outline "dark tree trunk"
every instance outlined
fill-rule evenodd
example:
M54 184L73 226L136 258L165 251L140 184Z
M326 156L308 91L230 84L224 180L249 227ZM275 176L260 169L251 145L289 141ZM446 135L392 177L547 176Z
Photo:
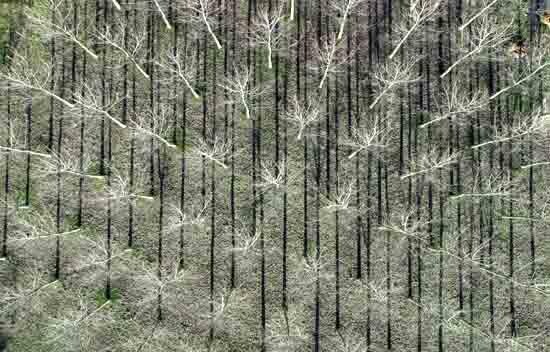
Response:
M84 112L84 108L81 109L80 128L79 137L80 141L79 150L79 171L82 175L84 172L85 143L85 136L86 120ZM84 182L84 177L80 176L79 179L78 201L77 228L82 226L83 213L84 189L83 190ZM85 87L87 76L87 55L83 54L82 58L81 79L82 88L80 93L83 98L85 95ZM85 2L84 6L83 21L84 28L87 28L88 16L88 2Z

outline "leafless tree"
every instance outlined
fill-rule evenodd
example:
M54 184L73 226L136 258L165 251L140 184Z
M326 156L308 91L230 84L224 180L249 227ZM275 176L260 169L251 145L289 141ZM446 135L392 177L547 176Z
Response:
M254 28L251 34L253 43L258 46L263 47L267 50L267 60L269 69L273 69L272 59L273 53L279 50L281 45L286 42L287 34L283 25L284 23L283 8L281 6L272 11L267 8L262 8L258 13L257 18L254 19L253 24Z
M17 229L11 241L16 244L15 249L25 246L28 243L34 242L38 240L45 240L60 237L70 236L74 234L78 234L81 230L77 228L72 230L61 232L57 232L56 222L53 216L46 211L30 209L17 215Z
M414 69L418 59L411 56L407 61L400 63L392 61L386 64L381 66L378 70L374 72L374 78L379 88L379 92L370 105L368 109L373 109L381 99L393 90L397 86L414 82L419 78L415 76Z
M410 27L395 47L391 54L389 56L389 60L393 59L403 45L407 40L421 25L425 23L436 15L440 6L442 2L441 0L411 0L410 3L407 15L411 21L411 25Z
M51 80L50 74L51 70L51 64L35 57L34 58L27 53L23 54L15 52L10 66L10 70L6 70L0 71L0 78L10 82L10 89L15 90L21 90L27 92L30 90L43 94L56 100L66 106L72 109L72 104L60 96L55 91L55 86L53 92L49 87ZM3 83L0 88L5 89L8 87ZM32 62L28 60L33 60Z
M171 301L178 299L178 293L183 287L194 279L194 275L188 271L180 267L177 262L171 261L166 267L160 268L149 265L149 263L142 262L134 281L134 289L141 295L138 304L142 309L146 310L158 304L158 296L162 294L163 306L168 307L172 305ZM158 270L163 270L163 275L158 276ZM185 307L183 310L187 310Z
M494 197L504 199L512 197L511 188L512 182L500 173L493 172L493 173L487 175L483 175L483 178L476 183L471 193L462 193L458 195L449 197L452 200L456 200L465 198L476 199ZM479 178L478 174L475 178Z
M366 0L333 0L329 5L333 8L338 12L339 16L339 29L337 39L339 42L343 36L346 23L348 20L348 18L359 5Z
M386 123L385 119L378 115L377 114L374 120L365 126L357 127L353 127L352 130L351 138L344 140L343 144L354 150L348 157L348 159L353 159L359 152L366 151L379 150L386 147L390 136L391 128Z
M104 176L88 174L81 171L79 158L75 158L73 152L69 150L65 150L60 154L52 153L50 158L41 159L35 172L39 178L48 178L56 174L61 174L99 180L104 180ZM91 160L86 154L82 162L83 170L87 170L91 164Z
M172 213L169 217L167 231L170 232L175 231L183 227L188 227L192 226L197 227L202 227L205 223L205 218L209 203L205 202L204 206L198 207L192 204L186 209L182 209L176 206L171 206L170 208Z
M297 350L306 345L307 345L309 337L307 331L310 327L304 324L306 320L304 316L306 313L297 308L291 307L288 312L279 311L275 312L274 316L269 320L267 328L267 335L266 339L269 346L272 346L273 350L278 351L284 351Z
M306 129L317 121L320 117L320 111L317 102L309 101L306 107L301 103L296 96L294 96L291 109L287 114L287 118L288 118L290 122L296 125L298 129L297 140L301 140L302 137Z
M442 99L438 104L438 109L433 118L419 127L421 128L425 128L435 123L449 119L454 121L458 118L463 117L467 117L483 109L488 103L488 99L487 95L484 91L478 90L471 95L467 95L463 93L463 89L460 85L458 81L453 81L450 86L444 86Z
M147 36L145 29L135 28L127 28L130 24L122 21L118 21L114 25L106 27L105 32L97 32L96 35L100 43L110 46L123 55L121 56L114 55L115 59L118 57L132 62L140 74L148 80L149 76L141 66L141 64L144 60L141 54L144 47ZM125 43L123 33L129 33Z
M47 2L39 5L45 7L41 11L29 12L28 16L27 16L31 24L35 27L34 29L43 36L49 38L53 37L58 38L62 38L76 44L94 60L98 60L98 57L85 41L85 39L81 38L82 34L89 30L88 28L81 28L82 24L73 25L70 20L71 13L67 11L63 11L65 2L54 0L47 0ZM41 14L48 14L48 18L47 15L35 16L36 13Z
M218 50L222 50L222 46L219 41L212 27L211 21L214 15L219 9L215 8L215 7L210 0L187 0L184 4L184 8L188 9L191 17L195 22L200 22L204 25L214 41L216 46Z
M327 196L325 201L326 205L322 208L329 212L343 211L347 211L353 208L351 202L356 193L355 184L355 180L351 180L347 182L339 182L339 187L335 189L332 193Z
M411 167L411 172L401 176L401 179L404 179L420 175L425 175L433 172L439 170L448 168L454 164L458 161L458 154L456 153L451 154L447 153L442 153L436 149L431 149L426 153L419 157L418 161L415 161Z
M260 188L270 188L279 189L283 187L285 178L285 160L281 160L278 165L270 161L262 163L261 168L261 172L260 177L263 181L256 184Z
M121 128L126 128L127 126L114 117L111 113L120 101L121 101L126 97L115 98L105 106L103 106L99 92L101 88L87 84L83 84L73 95L74 103L71 107L70 111L74 116L85 117L106 118L112 122L117 126Z
M48 281L43 272L39 267L34 266L26 269L31 279L29 286L18 285L14 287L10 287L6 285L0 286L0 300L1 306L0 311L0 315L6 314L10 311L20 311L27 309L32 308L32 303L41 297L40 295L49 291L60 287L58 280Z
M224 82L218 85L235 98L244 109L245 113L247 119L252 119L251 114L250 103L253 98L262 94L261 87L251 87L251 82L252 74L247 68L239 69L235 67L234 70L234 74L230 77L225 77Z
M46 328L47 332L46 336L47 344L56 349L56 350L69 351L83 347L86 348L91 345L90 334L96 329L107 324L112 321L112 317L108 309L112 302L106 301L98 307L94 306L81 295L78 309L71 309L60 316L52 317L48 320Z
M320 89L322 88L329 74L335 74L343 71L344 66L347 64L352 56L352 53L346 52L342 41L337 40L336 34L330 33L321 39L321 46L316 46L314 49L316 59L318 63L316 68L323 73L321 80L318 87Z
M473 16L462 25L459 28L460 31L462 31L467 27L474 21L479 17L481 16L493 6L500 0L493 0L482 8L481 10L476 9L475 15Z
M195 73L196 65L194 57L188 53L183 53L180 49L175 53L171 50L167 50L163 60L157 61L155 63L172 76L175 76L182 81L192 94L194 98L199 99L202 97L194 90L192 83L192 75Z
M201 158L203 157L209 161L217 164L225 169L229 168L224 162L228 156L230 156L232 151L230 143L226 142L221 138L216 137L213 141L205 140L201 138L195 141L195 147L192 149L191 154Z
M5 141L6 145L0 145L0 154L5 153L13 153L25 155L31 155L36 156L42 158L51 158L51 154L48 154L30 150L27 149L27 139L29 138L26 134L24 128L21 123L18 123L18 121L12 121L8 127L0 130L0 140Z
M424 242L427 238L427 233L426 231L428 223L424 217L419 217L415 210L403 212L394 214L393 216L385 220L383 224L377 228L381 231L388 231L402 236L404 238L414 238Z
M110 185L106 186L105 191L105 195L97 199L102 202L111 201L113 206L117 204L129 204L130 202L134 202L138 200L142 200L148 202L154 201L154 197L144 195L145 193L146 183L144 180L145 176L141 173L134 174L133 186L130 188L130 181L128 176L120 171L115 167L111 167L111 176Z
M471 31L472 35L460 50L466 52L451 65L439 76L442 78L449 74L454 68L461 64L466 60L491 48L495 48L500 46L510 38L510 29L512 28L514 20L507 24L495 23L490 16L484 15L476 22Z
M494 100L502 94L507 92L521 85L534 77L538 74L542 74L545 69L550 66L550 62L548 62L547 58L550 52L546 47L541 51L532 56L532 64L530 65L530 69L527 75L525 75L519 79L514 78L512 72L511 74L513 83L503 88L492 95L488 100Z
M145 113L136 115L134 119L130 122L130 126L135 132L138 137L151 137L167 147L173 149L177 149L176 145L170 142L166 139L170 129L171 115L171 107L165 104L161 104L159 109L152 108Z
M549 130L550 126L550 114L545 114L540 110L531 114L526 118L519 119L512 125L508 125L503 130L495 129L493 136L493 139L476 145L472 146L473 149L478 149L490 145L504 142L528 135L532 135L536 137L537 134L543 134Z

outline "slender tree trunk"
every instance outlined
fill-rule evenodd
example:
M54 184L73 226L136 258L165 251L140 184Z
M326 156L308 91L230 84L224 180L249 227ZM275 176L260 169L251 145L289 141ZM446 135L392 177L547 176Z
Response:
M32 131L32 108L33 100L31 95L27 101L25 106L26 122L26 144L25 148L27 151L31 151ZM26 158L25 184L25 195L24 206L29 208L30 204L31 177L31 170L32 162L30 153L27 153Z
M260 289L261 311L261 351L266 352L266 326L267 322L266 309L266 255L265 250L264 215L264 192L260 192L259 199L260 221L259 232L260 230L260 236L259 240L261 257L260 260ZM261 140L262 134L262 101L261 96L258 99L258 109L257 113L258 119L256 137L257 135L256 147L257 145L257 151L258 169L263 170ZM259 78L259 85L261 86L263 82L263 69L258 72ZM262 67L262 60L260 55L258 67ZM257 12L256 7L254 12Z
M56 71L55 69L57 65L56 56L56 45L55 36L53 36L50 42L50 57L51 61L50 78L50 91L54 92L55 87ZM53 153L54 133L54 127L55 101L52 94L49 104L50 106L49 119L48 150ZM98 25L99 11L98 7L99 0L96 0L96 29L99 29ZM56 24L55 12L52 10L52 14L51 23Z
M135 132L131 130L130 135L129 176L129 191L132 195L134 191L134 181L135 159ZM132 248L134 241L134 205L133 201L129 201L128 208L129 213L128 216L128 247ZM132 114L130 119L135 119L137 112L136 69L135 65L132 65ZM134 8L133 13L133 28L137 30L137 8ZM129 0L126 1L125 5L128 5Z
M156 145L157 159L159 182L159 214L157 248L157 275L158 281L162 283L163 277L163 251L164 229L164 214L165 192L165 180L169 175L167 174L166 145ZM157 297L157 322L161 322L164 318L163 311L163 296L161 287L159 287Z
M153 11L153 3L149 2L148 25L148 38L149 36L147 53L148 59L147 73L149 76L149 98L151 111L153 112L155 104L154 90L155 72L154 68L155 50L155 46L157 34L157 29L154 12ZM154 148L154 139L151 135L149 142L150 146L149 154L149 158L150 196L155 196L155 168L154 161L155 157ZM152 118L150 128L153 129L154 123Z
M5 153L4 159L5 165L4 188L4 195L3 200L4 204L3 211L2 247L1 258L7 258L8 252L8 234L9 212L9 208L10 178L10 153ZM10 81L7 82L6 97L6 130L11 132L12 128L11 94L12 94ZM6 53L3 60L9 70L11 69L12 51L11 42L10 40L6 46ZM9 132L6 136L6 145L11 145L11 140ZM11 34L13 30L10 25L9 33L11 39ZM52 61L53 59L53 53L52 55Z
M488 261L487 265L489 271L493 271L493 251L494 219L494 212L493 199L491 196L488 201L489 212L488 227ZM489 294L490 334L493 337L495 333L495 320L494 297L494 280L491 274L488 279L489 283ZM495 92L494 83L494 76L492 56L492 52L491 51L488 67L488 84L489 94L491 95ZM489 174L493 173L494 153L494 148L491 144L489 151ZM494 129L496 126L496 115L494 103L490 103L492 125ZM491 352L495 352L495 340L491 337L490 346Z
M184 90L182 98L183 98L182 109L181 134L182 138L181 143L183 151L182 150L180 169L180 197L179 201L181 212L186 208L186 184L187 170L186 166L187 158L187 154L186 150L187 142L187 90ZM184 269L185 261L185 227L181 226L179 230L179 267ZM183 52L187 54L188 42L188 29L187 24L184 24ZM178 42L176 38L176 47L177 49ZM178 29L180 25L176 25Z
M288 284L287 266L288 256L288 194L287 190L288 184L288 124L287 119L284 119L283 126L283 166L284 170L283 179L283 227L282 231L283 239L283 260L282 297L282 305L285 319L287 336L289 335L288 312L288 294L287 290ZM284 61L283 92L283 111L288 111L288 90L289 78L290 60L286 57Z
M85 136L86 120L83 107L81 110L80 127L80 131L79 160L79 171L82 175L84 172L85 143ZM83 190L84 182L84 177L79 177L78 203L77 228L82 226L83 213L84 189ZM81 82L82 86L80 96L85 97L85 87L87 76L87 55L83 55L82 59L81 78ZM85 2L84 6L83 21L84 28L87 28L88 24L88 2Z
M308 184L308 160L309 156L308 145L308 136L305 136L303 140L304 169L303 174L303 200L304 216L303 220L304 226L303 241L303 254L304 258L308 259L308 233L309 229L308 198L309 189ZM303 88L303 103L306 107L309 101L307 90L308 92L307 85L308 81L307 72L308 46L307 46L309 38L309 31L305 28L304 33L303 60L304 68L303 73L304 77ZM303 2L303 12L304 26L306 26L308 17L308 2ZM298 3L298 18L300 18L300 6L303 1L299 0ZM299 52L297 50L298 60L298 67L300 63ZM300 29L298 29L299 33L298 34L299 40L301 40Z
M235 239L235 225L236 221L235 198L235 156L234 158L235 150L235 112L236 106L233 102L231 105L231 170L230 193L231 230L231 245L233 250L231 252L231 280L230 285L233 290L236 286L236 273L235 248L236 244ZM237 1L233 0L232 7L232 33L231 44L232 64L235 65L238 61L236 47L236 37L237 29L236 31L237 13ZM234 70L232 70L231 77L234 78Z

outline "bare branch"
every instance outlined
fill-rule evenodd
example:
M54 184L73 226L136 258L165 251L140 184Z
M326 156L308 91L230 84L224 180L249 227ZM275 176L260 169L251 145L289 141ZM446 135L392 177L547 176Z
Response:
M484 91L479 90L470 96L463 94L463 90L458 81L459 80L455 80L450 87L445 85L444 90L444 100L439 105L439 111L434 118L419 126L421 128L425 128L435 123L460 116L468 116L478 111L488 104L488 100Z
M302 106L298 100L297 96L294 96L292 109L288 112L287 117L291 122L297 125L298 129L297 140L301 139L305 130L308 127L320 118L320 111L317 103L309 102L307 106Z
M437 13L437 11L441 3L441 0L412 0L410 5L409 10L408 16L412 19L412 25L396 46L392 52L389 56L390 61L395 56L402 46L413 32L422 24L428 20Z
M492 100L496 98L502 94L520 85L528 80L542 70L548 66L550 66L550 62L541 65L535 69L535 70L525 77L516 82L513 83L513 84L506 87L497 92L490 97L489 100Z
M339 25L339 29L337 39L339 41L342 39L345 27L347 21L349 16L356 7L365 0L333 0L330 4L333 8L339 12L340 16Z
M159 0L153 0L154 3L161 15L162 19L165 24L165 25L168 30L172 30L172 27L169 22L167 18L158 1Z
M488 49L497 47L509 39L509 30L512 26L515 20L512 20L509 24L504 26L496 24L494 22L489 16L483 16L482 21L479 21L475 28L472 29L472 38L470 38L471 49L464 55L454 62L440 77L443 78L451 72L454 68L462 63L469 58Z
M394 88L399 85L415 82L418 78L414 76L414 67L417 62L416 58L403 63L390 62L382 66L379 70L374 73L374 78L380 87L380 92L369 106L369 109L373 109L382 98Z
M487 5L482 9L478 11L476 11L476 14L467 21L463 25L459 27L459 30L462 31L468 26L476 19L480 16L484 14L484 12L485 12L499 1L500 0L493 0L492 2Z
M428 152L420 157L419 161L413 164L417 164L410 169L415 169L417 170L401 176L401 180L408 178L429 173L433 172L440 169L446 168L453 164L457 163L458 154L444 154L442 155L440 151L435 149L433 149Z

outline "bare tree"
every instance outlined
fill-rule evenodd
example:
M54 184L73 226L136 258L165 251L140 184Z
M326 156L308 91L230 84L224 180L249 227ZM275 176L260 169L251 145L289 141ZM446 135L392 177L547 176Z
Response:
M29 150L27 147L28 144L27 141L29 137L25 131L25 126L12 120L8 127L0 130L0 140L5 141L6 145L0 145L0 154L5 153L12 153L37 156L41 158L49 158L52 156L49 154Z
M483 175L483 177L475 183L472 192L464 193L450 197L451 200L456 200L464 198L477 199L497 197L504 198L509 198L512 194L510 193L512 182L504 177L501 173L494 173L494 172L487 175ZM479 174L475 176L479 179Z
M167 147L173 149L177 149L176 145L168 141L168 137L171 123L171 107L165 104L161 104L158 110L153 107L150 110L143 114L137 114L134 119L130 121L130 126L135 132L138 137L151 137Z
M231 143L225 141L221 138L216 137L215 139L211 141L202 139L203 138L199 139L195 142L195 146L191 152L191 153L198 157L202 158L203 157L207 160L213 162L217 164L225 169L229 168L224 162L232 153Z
M166 72L170 73L170 76L174 76L181 80L190 91L194 98L201 99L200 95L196 92L191 83L192 79L191 77L196 69L194 57L187 52L183 53L180 49L175 53L171 50L167 50L165 57L165 60L154 62Z
M109 300L97 307L90 303L81 295L78 300L80 301L77 309L69 309L64 315L49 318L46 327L46 339L49 346L59 351L70 351L75 349L79 349L84 346L88 347L92 344L90 338L93 331L101 326L105 326L111 319L110 313L106 309L113 303Z
M285 161L284 159L277 164L269 161L265 162L262 162L261 168L262 168L260 175L262 182L257 183L256 186L260 188L272 188L279 189L284 187L285 177L286 173L285 166Z
M254 100L253 98L263 94L260 86L252 87L251 82L252 74L246 69L242 69L234 68L234 74L230 77L226 77L223 83L219 84L219 86L226 90L230 95L234 96L239 103L244 109L246 118L251 120L251 113L250 102Z
M454 68L462 63L466 60L491 48L496 48L500 46L510 38L510 30L513 26L514 20L509 23L504 25L499 23L495 23L490 16L484 15L477 21L475 26L472 27L471 36L462 48L458 49L465 53L443 72L439 77L443 78L451 72Z
M454 121L461 117L466 117L470 116L484 108L488 103L488 98L485 92L486 91L478 90L469 95L463 94L463 88L458 81L453 81L450 86L448 85L443 87L443 96L441 101L436 101L438 104L438 108L432 119L419 126L421 128L425 128L435 123L449 119Z
M403 45L412 34L423 24L434 17L437 13L442 1L440 0L411 0L410 3L407 15L411 21L411 25L404 35L395 47L391 54L389 56L389 60L393 59Z
M382 225L377 228L381 231L386 231L403 236L403 239L408 238L414 238L423 241L427 241L427 233L426 231L428 223L423 217L419 218L416 210L412 210L410 211L393 214L393 216L386 219Z
M43 11L29 12L28 18L31 24L35 27L34 29L43 36L47 38L62 38L76 44L93 59L97 61L98 57L89 47L83 38L81 38L82 34L89 30L88 28L80 28L83 26L80 23L76 25L71 24L70 18L71 14L67 11L63 11L65 2L54 0L49 0L45 3L39 6L45 6ZM45 16L35 16L34 13L50 14L49 18Z
M374 78L379 88L379 94L374 98L373 102L369 105L369 109L373 109L377 105L380 100L395 88L400 85L411 83L416 81L419 79L415 75L414 69L418 61L418 59L411 57L408 61L401 63L391 61L386 64L381 66L378 70L374 72Z
M307 106L305 106L299 102L298 98L294 96L292 107L288 113L287 112L287 117L291 123L296 125L298 129L297 140L301 140L301 139L307 128L314 124L320 117L319 104L310 100L307 104Z
M130 23L119 21L112 26L106 26L105 32L97 32L96 35L100 42L113 48L123 55L122 57L115 55L114 58L126 59L133 63L136 68L144 78L149 79L149 76L141 66L141 62L143 61L142 52L147 36L145 29L134 28L130 28ZM124 41L124 33L127 33L127 37Z
M353 54L346 51L341 41L337 40L336 34L330 32L328 35L321 39L321 46L314 47L316 59L318 63L316 69L323 72L321 80L318 87L320 90L322 87L329 74L335 74L343 71L343 67L346 66Z
M471 18L458 28L461 32L462 31L467 27L474 21L479 17L482 15L498 2L499 0L493 0L482 8L481 10L476 9L475 15L471 17Z
M183 6L190 11L191 19L197 22L200 22L204 25L214 41L216 46L218 50L222 50L222 46L219 41L212 27L211 21L215 14L219 9L215 8L210 0L188 0Z
M349 16L358 6L366 0L334 0L330 2L330 6L338 12L339 16L339 29L337 37L338 41L342 39L344 32L345 26Z
M159 268L152 266L148 263L143 262L139 263L141 267L134 279L134 290L140 294L140 298L137 305L142 309L148 310L158 304L158 296L162 296L163 307L167 307L174 306L183 309L178 305L174 304L183 287L194 280L194 275L186 270L181 268L176 261L168 263L165 268L159 269L164 271L164 275L159 276L158 273ZM182 310L188 312L190 307Z
M50 73L51 71L51 63L43 61L35 57L36 61L30 62L33 58L29 53L14 53L12 61L9 70L5 72L0 71L0 78L4 78L5 82L10 82L9 88L12 90L22 90L24 91L33 90L52 98L70 108L74 106L71 103L55 93L55 86L52 91L49 86L51 81ZM3 84L0 87L2 89L7 89L7 85Z
M353 197L356 193L355 185L357 181L353 180L348 181L350 182L339 182L338 187L339 188L335 188L331 194L327 195L325 202L327 204L322 208L328 212L347 211L354 207L351 203Z
M128 127L111 114L111 112L117 104L125 99L125 97L111 100L108 105L103 106L99 92L101 88L86 84L82 84L81 89L76 90L73 95L73 99L74 103L71 107L70 111L74 116L78 116L80 118L87 117L106 118L122 129Z
M547 48L546 49L534 56L532 59L531 65L529 65L530 70L529 70L528 74L524 76L519 79L513 78L513 72L511 73L512 79L512 84L505 87L493 94L488 100L494 100L502 94L507 92L521 85L537 75L540 72L542 75L544 69L550 66L550 62L547 59L549 52Z
M91 160L87 157L80 161L71 150L64 150L61 155L52 152L51 158L42 159L35 171L38 177L43 178L51 177L52 175L63 174L93 179L104 180L104 176L88 174L81 171L88 169L91 164Z
M270 346L275 350L282 351L297 350L307 345L309 337L307 332L308 328L304 323L307 319L303 316L307 314L298 308L291 307L287 313L278 311L276 311L268 322L267 329L267 334L266 338L268 346Z
M31 279L29 287L21 285L13 287L4 286L0 287L0 304L1 302L0 314L3 315L8 314L8 312L17 311L21 312L32 307L32 302L36 300L42 294L59 287L59 280L48 281L40 267L34 266L30 266L27 270Z
M390 136L391 128L387 123L387 120L378 115L376 115L375 119L371 122L364 126L358 127L352 127L351 137L341 143L351 148L349 150L355 150L348 155L348 159L353 159L359 152L366 151L379 150L386 147Z
M146 187L143 174L138 172L137 175L135 173L132 182L132 186L130 186L130 181L128 176L122 173L115 167L111 167L111 175L110 184L105 187L105 195L97 199L102 202L111 201L113 206L132 203L138 200L143 200L149 202L154 201L153 197L144 195Z
M477 149L490 145L504 142L519 138L520 137L528 135L537 135L546 133L550 127L550 114L546 114L539 110L538 112L533 113L526 118L516 120L514 124L507 126L501 130L495 129L493 136L493 139L473 146L470 148Z
M404 179L420 175L425 175L434 172L438 170L445 169L450 167L454 164L458 162L458 154L456 153L451 154L447 153L442 153L436 149L431 149L426 153L419 157L417 161L414 161L410 169L414 170L407 174L402 175L400 179Z
M206 212L210 203L206 202L202 207L196 207L195 205L191 204L188 209L182 209L176 206L170 206L172 213L169 217L168 222L167 232L171 232L179 229L183 227L188 227L193 226L198 227L202 227L205 223Z
M286 43L287 35L284 25L283 7L281 6L272 11L267 8L262 8L258 13L257 17L253 21L253 29L251 33L253 43L258 46L266 48L267 52L268 69L273 69L272 59L273 53L280 49L281 44Z
M10 241L20 244L19 246L23 246L30 241L50 239L68 236L79 233L80 229L75 229L62 232L56 232L56 220L48 212L36 210L21 212L17 217L17 225L18 231L15 232L15 237Z

